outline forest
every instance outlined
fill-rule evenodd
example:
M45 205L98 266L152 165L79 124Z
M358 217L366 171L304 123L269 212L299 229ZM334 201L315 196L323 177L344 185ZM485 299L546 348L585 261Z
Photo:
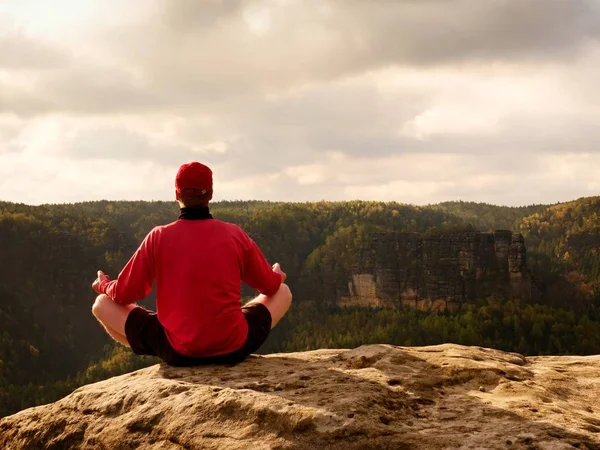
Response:
M418 346L449 342L490 347L527 354L600 354L600 197L589 197L561 204L506 207L467 202L449 202L422 207L397 203L361 202L280 203L235 201L214 203L210 210L216 218L240 225L255 239L271 262L279 261L295 294L294 306L261 349L261 353L288 352L322 348L349 348L371 343ZM139 358L112 343L89 312L95 296L90 287L98 268L115 277L146 234L155 226L176 220L179 210L174 202L97 202L34 206L0 202L0 417L27 407L56 400L79 386L155 363L154 358ZM386 230L441 234L472 230L490 231L506 229L523 234L527 251L527 264L543 295L536 301L525 301L497 293L463 305L458 312L431 313L399 307L389 308L340 307L332 298L312 297L310 288L333 257L340 265L355 260L360 243L372 233ZM254 294L246 287L242 292L245 300ZM142 303L152 308L154 300L152 295Z

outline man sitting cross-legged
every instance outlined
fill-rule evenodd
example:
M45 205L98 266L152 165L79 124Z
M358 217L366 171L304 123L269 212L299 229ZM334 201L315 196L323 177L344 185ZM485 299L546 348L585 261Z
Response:
M291 304L292 294L285 282L286 276L277 263L271 267L254 241L239 226L214 219L209 212L208 202L212 199L212 172L207 166L194 162L181 166L176 177L176 198L181 208L179 219L167 225L154 228L145 238L116 280L112 281L101 271L91 287L99 294L91 311L114 339L131 348L137 355L156 355L171 366L186 366L205 364L226 364L239 362L258 349L265 341L270 331L284 316ZM133 304L149 295L155 280L157 289L156 299L157 313L151 312ZM257 298L242 307L240 300L241 280L261 293Z

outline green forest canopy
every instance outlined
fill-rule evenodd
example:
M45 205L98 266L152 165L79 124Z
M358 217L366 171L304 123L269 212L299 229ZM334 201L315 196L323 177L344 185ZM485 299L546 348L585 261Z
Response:
M530 354L600 353L598 307L600 303L600 196L550 206L538 205L515 208L468 202L452 202L420 207L396 203L366 202L275 203L271 202L219 202L211 207L216 218L239 224L255 238L270 261L279 261L287 272L292 289L300 288L307 265L316 264L335 253L337 259L352 258L352 245L337 249L332 243L364 238L364 231L390 230L426 233L476 229L485 231L505 228L525 234L530 266L547 293L541 304L526 304L510 298L485 298L463 308L458 314L430 314L400 309L339 308L335 305L305 304L297 295L290 315L278 327L261 351L295 351L326 347L351 347L374 342L404 345L420 345L447 342L487 346ZM155 225L172 222L179 212L175 202L102 202L33 206L0 202L0 387L0 415L54 399L78 385L148 364L154 360L141 359L113 346L89 313L94 296L89 286L98 267L115 276L146 234Z

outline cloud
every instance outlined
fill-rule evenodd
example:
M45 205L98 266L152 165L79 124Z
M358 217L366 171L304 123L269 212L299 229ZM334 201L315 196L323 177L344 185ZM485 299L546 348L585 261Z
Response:
M337 0L337 12L344 12L337 21L345 25L344 30L349 35L352 31L362 37L371 59L375 64L383 62L432 65L479 61L493 62L519 59L526 62L562 59L566 56L577 54L579 48L590 40L597 40L600 35L600 26L595 19L599 11L598 3L592 1L534 0L519 2L508 0L492 0L484 2L474 2L470 0L406 1L375 1L357 0L349 2Z
M159 16L165 25L172 29L179 30L187 33L199 30L211 28L220 23L224 20L229 19L240 13L245 4L251 3L244 0L230 0L226 1L218 0L209 0L201 2L191 1L187 0L174 2L167 0L162 0L159 4Z
M28 69L35 69L37 70L50 69L62 66L68 61L68 56L51 46L45 45L31 38L15 32L12 33L0 34L0 65L0 69L9 69L13 70Z
M12 70L16 71L25 70L45 70L57 68L63 66L69 61L70 57L68 53L55 46L41 41L34 36L32 36L16 23L12 21L10 16L3 12L0 5L0 56L0 70Z
M136 24L107 25L99 29L92 50L111 61L95 61L95 54L80 54L72 64L39 83L39 91L50 93L46 108L82 112L103 112L120 109L141 110L172 107L184 109L213 108L220 103L259 99L266 94L294 89L304 84L325 82L391 67L448 67L515 62L528 66L573 60L600 38L600 6L593 0L532 0L521 2L498 0L479 2L468 0L409 1L317 0L205 1L159 1L151 13L140 14L144 21ZM58 50L24 39L20 46L12 42L8 60L25 65L49 64L60 55ZM14 96L6 101L17 106L20 97ZM122 99L119 105L112 99Z
M171 198L173 172L179 164L196 158L215 168L216 197L307 200L360 198L424 203L461 198L512 204L555 201L595 193L600 142L600 92L596 87L600 72L600 4L591 0L488 0L237 0L108 2L104 8L77 2L77 23L65 13L75 2L65 0L37 15L34 0L28 8L9 10L0 23L0 177L0 198L32 202L110 198Z

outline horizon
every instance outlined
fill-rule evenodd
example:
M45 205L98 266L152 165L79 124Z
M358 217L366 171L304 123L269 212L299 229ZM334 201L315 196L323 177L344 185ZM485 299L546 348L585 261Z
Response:
M262 199L222 199L210 201L209 207L216 204L231 203L261 203L284 204L309 204L324 203L328 204L358 202L373 203L397 204L401 206L424 207L432 207L449 203L464 203L478 205L485 205L493 207L508 208L549 207L570 203L585 199L599 197L598 195L579 197L570 200L547 203L540 203L517 205L496 204L490 203L465 200L461 199L422 204L400 202L395 200L365 200L361 199L335 200L293 201L261 200ZM32 207L76 205L86 203L115 203L119 202L128 203L171 203L176 204L177 200L153 199L133 199L129 200L121 199L109 199L83 200L72 202L40 203L37 204L11 201L0 198L0 204L7 203Z
M365 2L361 0L242 0L234 2L199 2L192 0L77 1L7 0L0 9L0 199L30 205L67 204L115 197L124 201L170 201L175 173L180 165L196 159L214 168L217 201L236 198L295 203L326 201L391 201L418 206L458 201L513 207L562 203L600 194L600 93L596 87L600 74L600 3L594 0L492 1Z

